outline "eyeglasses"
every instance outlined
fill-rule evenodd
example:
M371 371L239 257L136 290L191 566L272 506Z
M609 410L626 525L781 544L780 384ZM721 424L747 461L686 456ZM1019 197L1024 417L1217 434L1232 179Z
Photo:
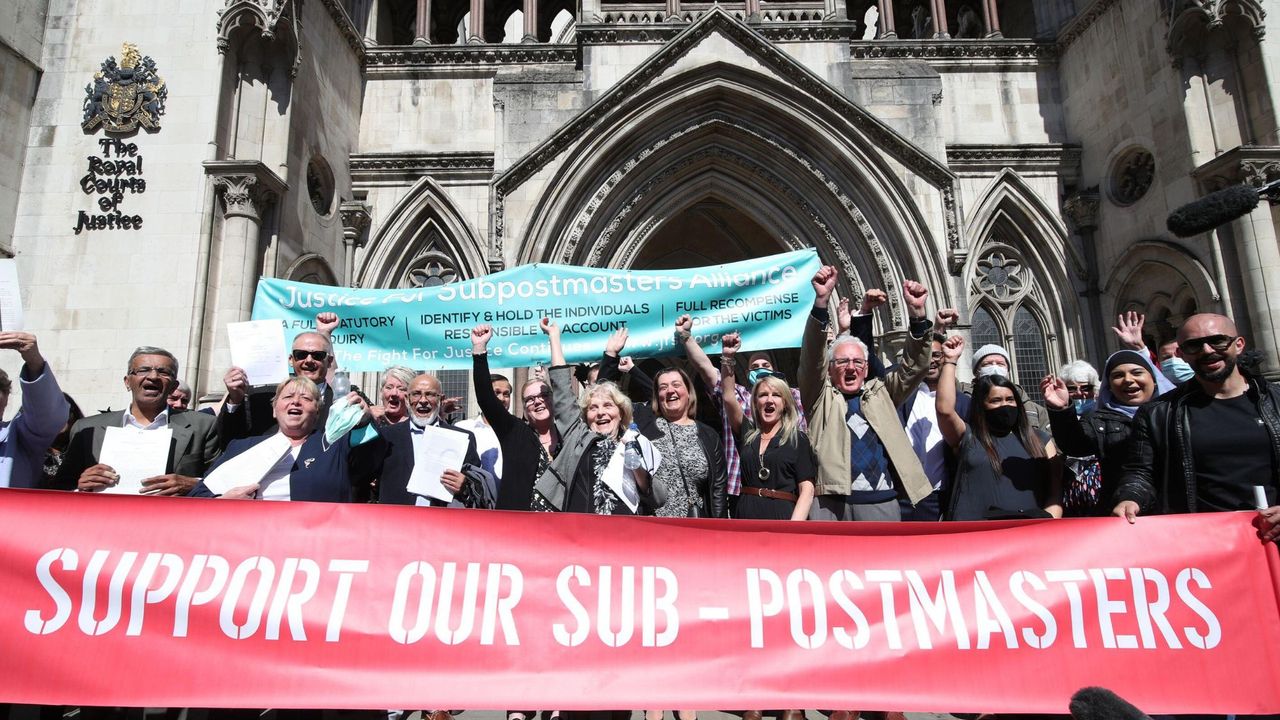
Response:
M324 363L329 357L328 351L316 350L311 351L300 349L293 349L291 354L293 359L297 362L303 361L309 357L319 362Z
M1240 336L1231 336L1221 334L1191 339L1179 343L1178 347L1184 355L1201 355L1205 345L1209 346L1212 351L1220 353L1226 351Z
M171 367L161 367L144 366L135 368L129 370L129 375L136 377L145 377L149 376L153 373L161 377L171 379L176 377L176 373Z
M831 362L835 367L840 368L850 367L857 368L865 367L867 363L865 359L849 358L839 358L831 360Z
M410 400L414 400L432 398L440 398L440 392L428 391L413 391L407 394Z
M545 389L543 392L524 396L523 401L526 405L536 400L541 400L545 403L551 399L552 395L551 391Z
M1074 394L1090 394L1094 392L1094 387L1089 384L1066 384L1065 386L1069 393Z

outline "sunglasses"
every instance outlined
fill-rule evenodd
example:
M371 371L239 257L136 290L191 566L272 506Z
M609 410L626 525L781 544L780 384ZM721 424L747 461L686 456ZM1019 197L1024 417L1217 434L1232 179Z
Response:
M1211 350L1218 353L1225 352L1240 336L1231 336L1220 334L1206 337L1189 339L1180 343L1178 347L1184 355L1202 355L1204 345L1208 345Z
M326 351L315 350L311 351L299 349L294 349L291 354L294 361L299 362L303 361L309 357L318 362L324 363L329 357L329 353Z

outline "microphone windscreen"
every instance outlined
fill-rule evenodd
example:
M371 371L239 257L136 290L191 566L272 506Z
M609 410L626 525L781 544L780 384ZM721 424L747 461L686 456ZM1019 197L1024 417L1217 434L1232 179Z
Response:
M1188 237L1208 231L1242 216L1253 210L1259 204L1259 194L1255 188L1244 185L1236 185L1209 194L1179 208L1167 217L1167 227L1170 232L1179 237Z
M1151 720L1146 714L1111 691L1100 687L1087 687L1078 691L1072 696L1069 707L1072 720Z

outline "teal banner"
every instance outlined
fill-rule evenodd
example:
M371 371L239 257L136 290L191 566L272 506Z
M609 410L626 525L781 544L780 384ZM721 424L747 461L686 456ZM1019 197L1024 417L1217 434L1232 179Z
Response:
M745 346L752 349L797 347L814 296L810 280L821 264L814 250L803 250L736 263L681 270L618 270L542 264L521 266L476 279L436 287L393 290L343 288L264 278L257 285L252 319L282 319L288 343L300 332L314 329L316 313L332 310L342 319L333 339L340 368L356 371L377 371L394 364L427 370L471 368L469 330L480 322L494 325L494 337L489 346L493 367L515 367L549 362L549 346L538 324L545 315L562 327L565 355L570 362L598 360L609 335L625 325L630 333L625 353L638 358L674 354L674 320L686 312L694 318L694 335L705 348L717 348L722 334L735 330L743 332Z

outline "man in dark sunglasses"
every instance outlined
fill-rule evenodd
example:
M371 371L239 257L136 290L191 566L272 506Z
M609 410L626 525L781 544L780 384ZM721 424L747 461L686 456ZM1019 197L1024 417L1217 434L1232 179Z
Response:
M219 444L224 448L233 440L257 436L274 429L276 424L271 411L271 402L275 389L274 385L250 388L245 371L233 366L224 376L226 398L218 417ZM333 392L327 383L329 371L335 364L332 344L327 334L322 332L304 332L295 337L287 360L292 374L312 380L321 390L320 426L325 423L333 399ZM321 313L317 318L317 326L323 330L337 326L337 316L331 313Z
M1177 332L1177 354L1190 365L1194 373L1192 380L1141 407L1134 420L1134 439L1124 469L1124 478L1116 494L1114 514L1134 522L1138 514L1247 510L1260 508L1253 486L1264 488L1266 510L1262 509L1259 534L1266 542L1280 538L1280 387L1241 369L1238 359L1246 344L1230 318L1215 314L1197 314L1189 318Z

